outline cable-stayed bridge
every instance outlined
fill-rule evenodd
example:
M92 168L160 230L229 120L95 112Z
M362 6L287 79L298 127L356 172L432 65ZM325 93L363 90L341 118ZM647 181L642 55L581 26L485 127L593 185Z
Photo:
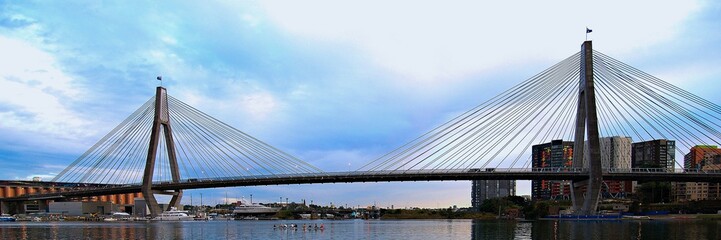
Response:
M95 187L62 192L29 194L4 199L0 201L18 201L34 199L58 199L109 194L142 192L153 215L162 212L153 194L172 194L171 206L179 205L183 189L265 185L353 182L472 180L477 179L572 180L574 210L580 214L590 214L596 211L602 180L721 182L721 163L711 162L690 168L678 159L697 145L721 145L721 107L593 49L587 40L579 52L388 153L351 172L326 172L273 147L198 110L167 94L165 88L159 87L155 95L51 181L61 183L91 184ZM657 139L675 140L672 157L662 166L632 166L628 163L622 167L602 161L600 137L625 136L641 142ZM531 152L532 146L559 139L573 140L573 160L554 167L535 164Z

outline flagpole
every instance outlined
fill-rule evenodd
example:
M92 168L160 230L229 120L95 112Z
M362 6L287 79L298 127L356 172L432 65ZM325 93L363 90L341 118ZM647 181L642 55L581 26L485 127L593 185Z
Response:
M586 29L586 41L588 41L588 33L591 33L592 31L592 29L589 29L587 26Z

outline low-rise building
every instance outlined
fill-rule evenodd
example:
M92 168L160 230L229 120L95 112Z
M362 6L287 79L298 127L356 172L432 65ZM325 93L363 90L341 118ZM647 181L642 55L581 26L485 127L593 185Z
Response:
M51 202L49 205L49 213L56 213L71 216L78 216L94 214L97 215L106 215L111 213L117 211L117 206L110 202L86 202L74 201L72 202Z
M686 201L713 200L721 200L721 183L695 182L680 182L673 184L674 199L681 202ZM716 172L721 170L721 151L717 151L716 146L695 146L692 151L685 155L684 160L684 165L692 168L685 169L688 171L697 171Z

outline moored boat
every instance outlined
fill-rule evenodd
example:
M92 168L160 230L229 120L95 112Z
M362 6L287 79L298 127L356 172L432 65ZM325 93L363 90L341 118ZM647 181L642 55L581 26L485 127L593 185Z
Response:
M247 214L245 215L267 214L273 214L277 213L280 209L281 208L275 208L264 206L259 204L249 203L246 202L245 199L241 199L238 205L233 211L234 214L242 215Z
M0 222L12 222L16 221L16 218L15 218L11 216L6 214L2 214L1 216L0 214Z
M173 207L168 211L166 211L160 214L156 217L151 219L151 220L164 221L193 221L194 217L189 215L187 211L178 210L174 207Z

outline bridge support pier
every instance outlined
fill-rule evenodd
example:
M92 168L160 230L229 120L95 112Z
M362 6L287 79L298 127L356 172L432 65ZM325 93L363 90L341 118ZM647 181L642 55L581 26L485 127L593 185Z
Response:
M161 130L162 130L165 140L169 163L170 170L173 182L180 182L180 177L172 133L170 122L166 89L162 87L157 87L155 101L155 112L148 152L141 190L144 196L147 205L150 211L151 217L155 217L162 212L157 200L154 196L155 193L164 194L172 194L173 196L168 207L179 207L182 196L182 190L177 190L173 192L159 192L152 189L153 174L155 169L157 152L160 139Z
M600 145L598 123L595 95L593 72L593 53L591 41L585 41L582 46L581 55L581 68L577 114L573 154L573 167L578 168L587 168L589 173L589 178L585 180L573 182L571 188L574 213L580 215L588 215L595 214L599 199L602 182L602 169L600 155ZM587 166L583 164L584 156L587 160ZM584 186L586 190L584 194L583 190Z

